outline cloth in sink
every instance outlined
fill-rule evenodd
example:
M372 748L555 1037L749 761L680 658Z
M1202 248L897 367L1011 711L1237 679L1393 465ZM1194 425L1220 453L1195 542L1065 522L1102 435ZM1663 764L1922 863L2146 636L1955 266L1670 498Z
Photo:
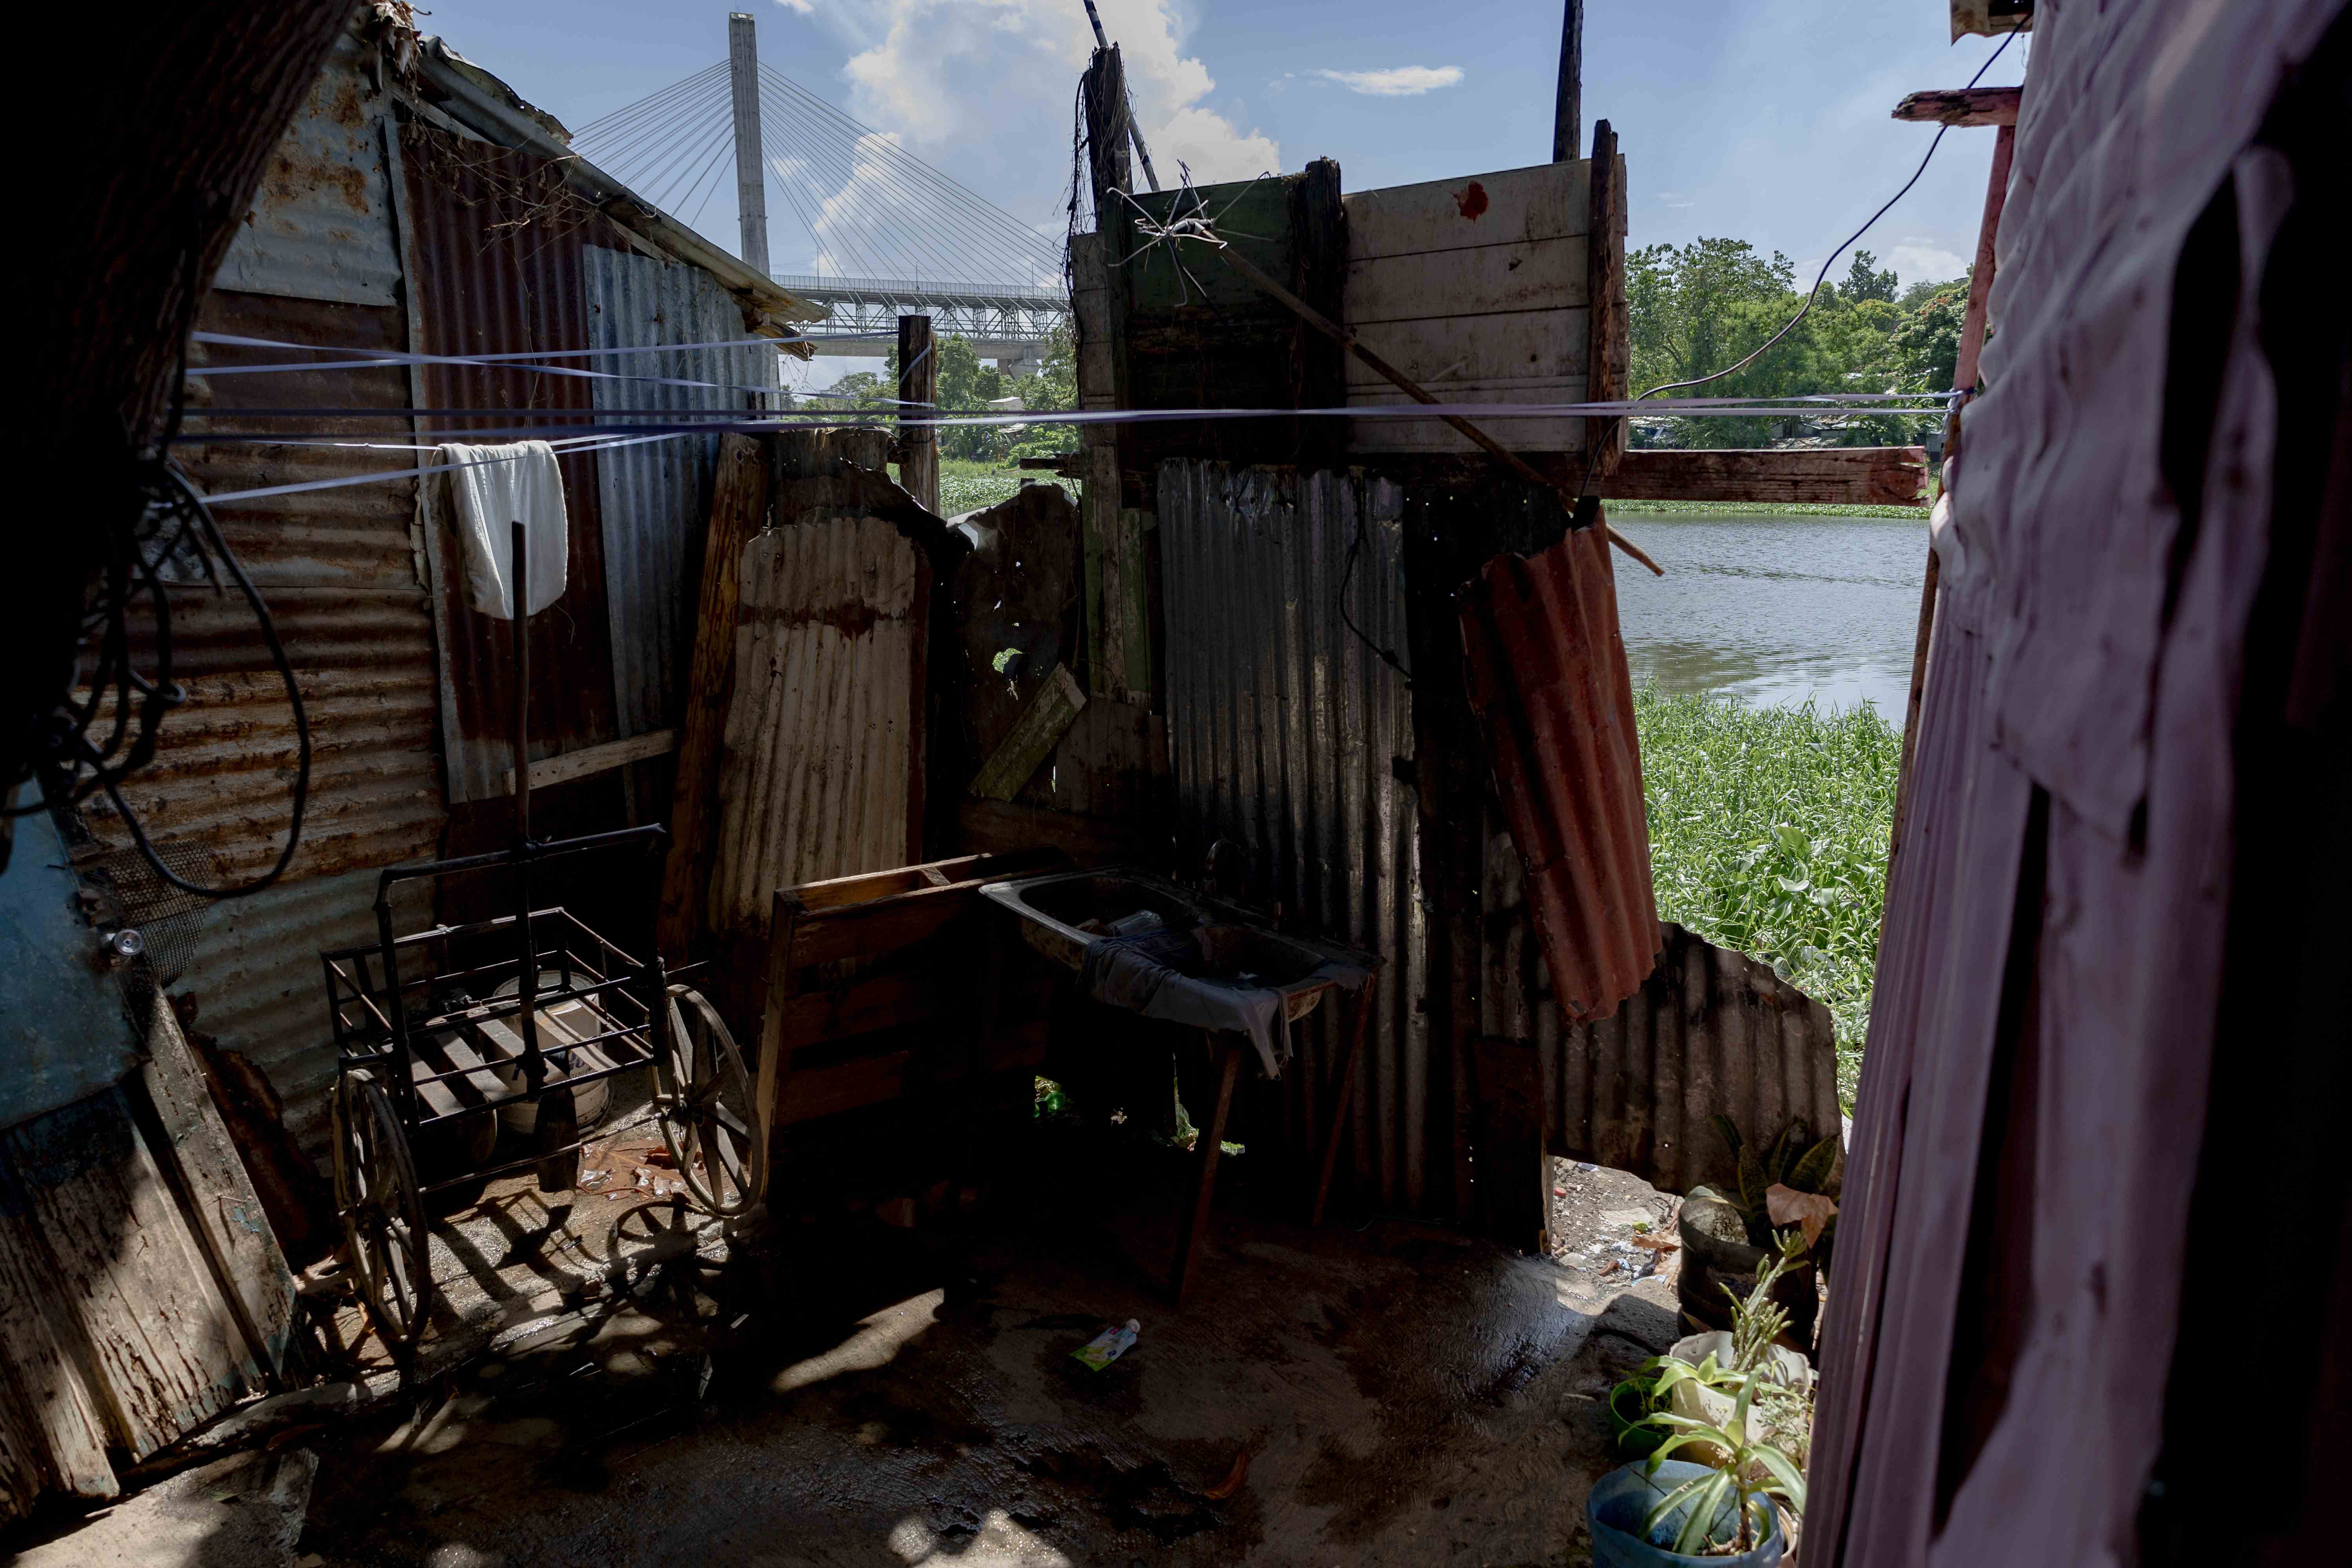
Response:
M1299 982L1276 988L1216 976L1188 974L1182 970L1200 965L1201 952L1192 931L1160 929L1127 936L1105 936L1088 943L1080 974L1080 989L1093 999L1150 1017L1214 1030L1234 1030L1249 1037L1267 1079L1278 1078L1291 1053L1289 1033L1283 1021L1286 994L1314 984L1334 982L1352 994L1371 977L1369 970L1336 960L1327 961Z

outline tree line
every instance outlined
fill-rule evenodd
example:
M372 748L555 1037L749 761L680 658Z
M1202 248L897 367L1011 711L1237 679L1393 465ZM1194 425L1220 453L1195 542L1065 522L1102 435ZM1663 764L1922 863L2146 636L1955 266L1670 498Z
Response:
M1872 252L1857 251L1843 282L1824 282L1811 312L1796 329L1738 373L1682 395L1766 398L1820 393L1942 392L1951 387L1969 278L1902 287L1894 269L1880 269ZM1703 237L1685 246L1655 245L1633 252L1626 262L1631 337L1630 392L1691 380L1738 363L1790 321L1804 302L1790 261L1778 251L1767 256L1744 240ZM1672 418L1636 420L1631 437L1636 446L1755 447L1804 434L1848 447L1916 442L1933 422L1931 417L1858 415L1822 420Z

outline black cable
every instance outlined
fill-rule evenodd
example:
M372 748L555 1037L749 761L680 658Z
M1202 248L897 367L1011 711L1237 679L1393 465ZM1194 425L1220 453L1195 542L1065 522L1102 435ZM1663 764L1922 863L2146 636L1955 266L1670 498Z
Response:
M1369 649L1397 673L1410 690L1413 683L1412 673L1391 650L1375 641L1356 624L1349 613L1348 603L1349 587L1359 555L1366 541L1366 523L1360 510L1353 540L1350 544L1340 586L1338 603L1343 625Z
M1924 174L1950 123L1940 124L1922 162L1908 181L1825 259L1804 304L1791 320L1762 345L1730 368L1693 379L1659 384L1638 395L1634 401L1644 400L1661 392L1700 385L1727 377L1748 366L1776 344L1803 321L1814 304L1831 267L1907 193ZM2019 33L2010 31L1962 90L1972 89Z

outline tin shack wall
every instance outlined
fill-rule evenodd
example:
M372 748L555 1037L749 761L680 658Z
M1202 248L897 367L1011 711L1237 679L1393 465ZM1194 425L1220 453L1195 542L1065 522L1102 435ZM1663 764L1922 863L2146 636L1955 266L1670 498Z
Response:
M591 241L626 245L620 230L567 184L555 163L412 121L401 126L406 249L414 304L415 349L436 355L458 355L583 349L593 345L583 252ZM617 739L611 623L606 592L597 456L580 452L561 457L570 532L566 592L530 621L530 751L533 761ZM452 805L500 798L511 759L511 661L508 624L475 614L467 605L448 523L446 481L429 477L423 493L424 527L433 569L434 628L441 649L441 726ZM588 425L594 416L589 379L501 366L424 364L417 376L420 440L467 440L467 431ZM481 416L443 411L488 410Z
M699 578L719 437L715 435L621 446L595 455L617 728L622 736L647 733L675 723L680 680L690 654L690 606ZM592 348L740 342L747 336L742 309L709 271L601 245L587 245L582 251ZM593 382L592 400L598 409L717 410L759 408L777 382L775 350L753 347L613 356L591 362L597 369L648 380ZM680 386L663 382L698 381L718 385Z
M1428 1197L1431 1095L1419 859L1412 789L1400 779L1414 751L1410 686L1372 650L1405 647L1400 493L1392 484L1360 474L1242 468L1181 458L1160 465L1157 502L1166 618L1169 752L1188 858L1222 836L1247 850L1255 900L1280 903L1286 918L1379 953L1387 961L1351 1107L1353 1177L1384 1203L1418 1206ZM1334 1064L1338 1009L1319 1009L1302 1027L1301 1054L1285 1089L1285 1134L1299 1146L1325 1112L1314 1098Z

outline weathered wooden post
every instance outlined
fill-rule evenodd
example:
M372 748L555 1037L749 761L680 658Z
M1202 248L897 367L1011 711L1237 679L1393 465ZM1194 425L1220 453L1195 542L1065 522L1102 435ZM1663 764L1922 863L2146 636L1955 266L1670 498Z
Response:
M1552 162L1568 162L1576 159L1580 150L1582 0L1564 0L1564 13L1556 100Z
M936 429L928 424L908 424L906 416L927 416L935 411L938 367L932 321L929 316L910 315L898 318L898 398L902 405L898 456L901 486L923 507L936 514L939 510L939 462Z

